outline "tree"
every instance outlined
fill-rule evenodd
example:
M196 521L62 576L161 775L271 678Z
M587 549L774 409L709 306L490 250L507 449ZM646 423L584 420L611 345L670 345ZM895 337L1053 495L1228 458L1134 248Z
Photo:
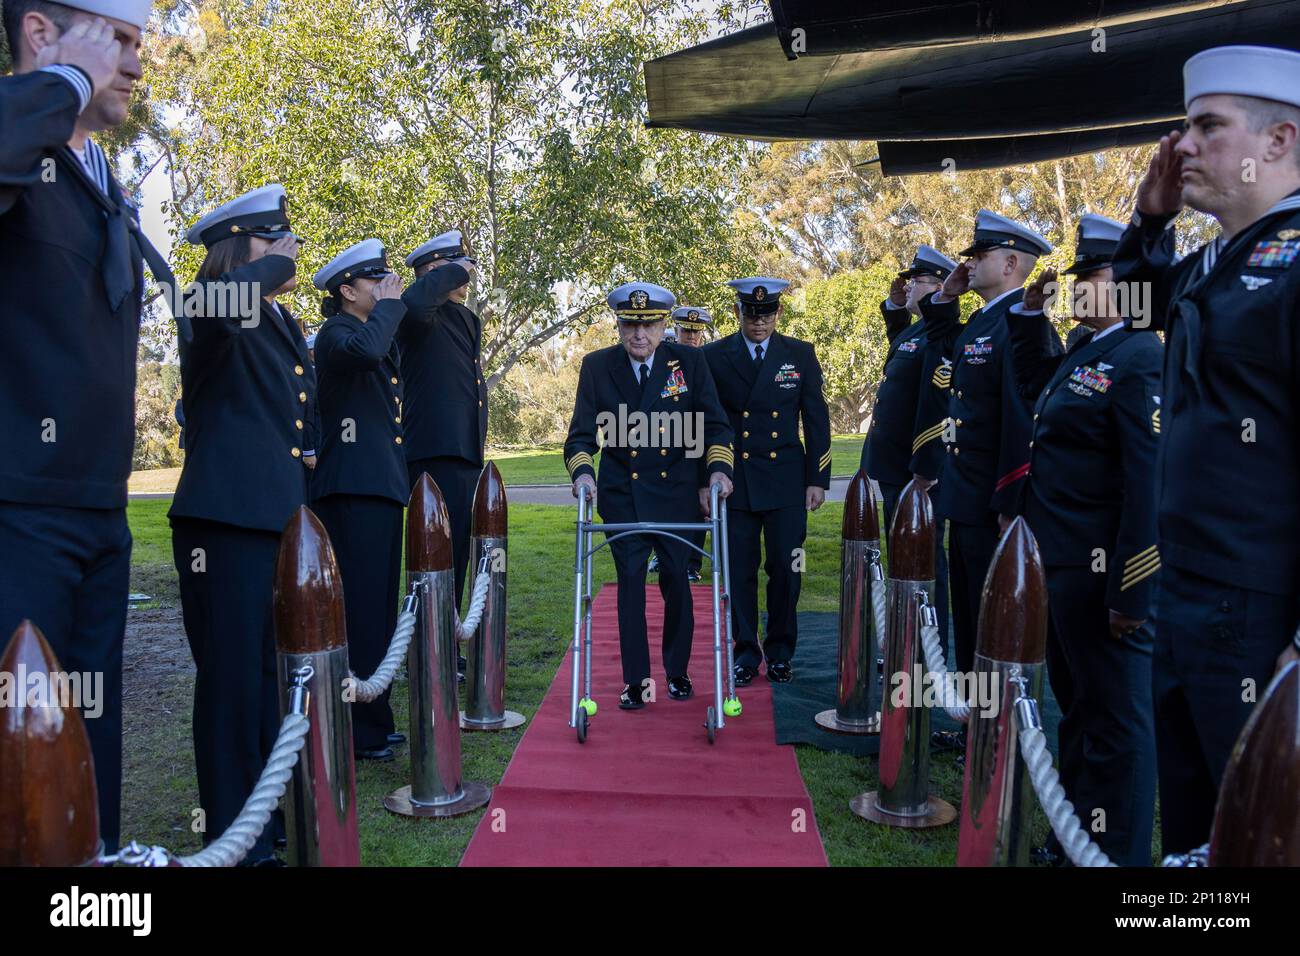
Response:
M642 61L694 41L717 24L678 1L468 0L451 6L426 0L297 0L293 2L197 0L184 33L153 61L150 78L157 106L183 115L170 146L178 176L199 187L176 203L177 230L201 211L243 190L276 180L286 185L295 230L309 239L299 262L298 314L313 315L318 297L303 280L348 244L372 235L383 239L395 261L436 231L459 227L481 266L474 304L485 320L484 361L491 384L557 334L595 321L609 286L635 278L662 283L686 298L702 298L750 266L737 192L755 148L739 141L684 132L646 130ZM178 277L193 276L200 252L186 247L178 256Z

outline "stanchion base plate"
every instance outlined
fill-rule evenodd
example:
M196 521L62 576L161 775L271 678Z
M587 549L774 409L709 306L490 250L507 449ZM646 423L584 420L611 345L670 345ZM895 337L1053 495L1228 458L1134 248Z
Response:
M462 730L471 731L499 731L517 728L526 722L526 718L517 712L506 710L503 719L499 722L489 724L468 721L464 711L460 711L460 726Z
M453 803L432 806L412 803L410 797L411 789L409 785L395 791L384 798L384 805L387 810L400 815L424 818L440 818L460 815L479 808L487 804L491 797L491 788L485 784L474 782L462 782L462 797Z
M880 717L879 712L865 724L847 723L840 721L834 708L817 713L814 718L815 722L824 729L839 733L858 735L878 735L880 731Z
M950 804L932 794L928 799L928 811L925 815L906 816L889 813L879 807L877 792L873 791L857 795L849 801L849 807L854 814L860 817L882 825L903 828L926 828L947 825L957 818L957 810Z

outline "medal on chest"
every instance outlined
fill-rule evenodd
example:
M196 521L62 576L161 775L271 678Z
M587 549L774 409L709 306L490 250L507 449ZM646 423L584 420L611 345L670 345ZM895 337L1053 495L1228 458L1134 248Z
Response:
M1112 380L1106 373L1114 367L1106 363L1098 363L1097 367L1089 366L1082 366L1074 370L1070 377L1068 385L1071 391L1088 398L1093 393L1104 394L1112 384Z
M991 340L993 336L981 336L965 344L963 351L963 361L971 365L981 365L989 361L987 357L993 353L994 346Z
M673 367L676 360L670 363L670 373L664 388L660 394L660 398L675 397L686 393L688 389L681 367Z
M774 380L780 388L786 389L797 388L801 377L799 372L792 363L785 363L777 371Z

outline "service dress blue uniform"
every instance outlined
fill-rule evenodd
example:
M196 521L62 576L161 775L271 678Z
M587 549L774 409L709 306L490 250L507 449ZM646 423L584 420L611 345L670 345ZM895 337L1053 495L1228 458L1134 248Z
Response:
M807 529L806 489L815 485L829 490L831 469L830 420L822 389L824 378L812 344L775 332L753 352L740 330L703 348L735 439L735 488L727 503L735 666L756 670L761 662L789 665L797 644L797 607L803 569L802 551ZM757 590L760 553L765 546L767 628L760 648Z
M396 333L407 312L401 299L380 299L364 320L338 306L338 286L362 278L378 279L389 272L381 243L368 239L345 251L316 275L317 287L330 292L335 302L316 336L315 351L322 433L318 462L311 481L312 508L329 533L343 584L350 667L365 678L374 673L384 658L397 621L402 553L404 507L409 495L402 424L402 385ZM396 729L387 691L378 700L352 704L354 746L359 751L382 751Z
M255 303L255 316L198 314L193 319L193 340L180 351L187 447L186 458L169 514L186 633L196 666L193 730L200 799L206 816L205 843L222 834L238 814L260 775L280 727L272 605L275 568L282 530L307 499L303 447L315 382L302 332L288 311L262 298L285 285L296 273L296 261L284 255L264 255L201 285L243 289ZM268 237L288 234L282 188L264 187L223 206L190 229L190 242L215 243L217 232L230 228ZM254 862L272 855L274 830L268 826L246 858ZM202 292L203 302L217 300Z

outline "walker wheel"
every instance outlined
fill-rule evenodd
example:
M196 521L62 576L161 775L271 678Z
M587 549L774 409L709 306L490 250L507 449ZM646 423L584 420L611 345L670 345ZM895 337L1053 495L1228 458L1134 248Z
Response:
M578 711L576 727L577 738L579 743L584 743L587 737L588 725L589 719L586 710L580 707Z
M711 704L707 709L706 718L706 725L709 744L714 745L716 739L717 725L716 713L714 708Z

